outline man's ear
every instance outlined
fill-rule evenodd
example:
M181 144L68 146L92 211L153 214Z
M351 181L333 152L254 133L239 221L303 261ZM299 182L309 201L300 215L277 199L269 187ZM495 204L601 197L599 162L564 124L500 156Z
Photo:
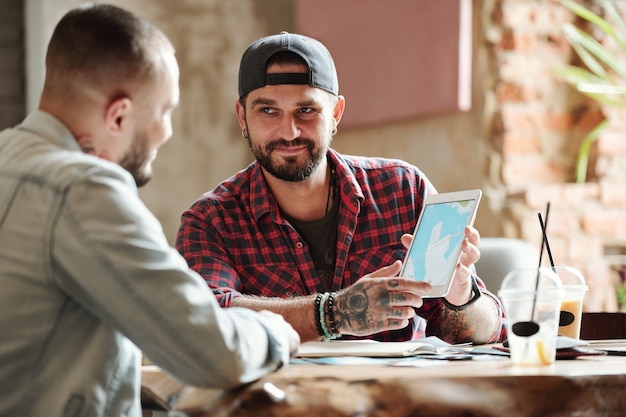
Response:
M127 128L129 117L133 109L132 101L127 97L122 97L117 99L116 99L110 103L106 110L105 121L107 131L113 134L118 134Z
M335 127L338 125L341 119L345 109L345 100L344 96L340 95L339 94L337 102L334 107L333 112L333 117L335 121Z
M237 100L235 104L236 110L236 114L240 128L241 128L243 132L246 128L246 111L240 100Z

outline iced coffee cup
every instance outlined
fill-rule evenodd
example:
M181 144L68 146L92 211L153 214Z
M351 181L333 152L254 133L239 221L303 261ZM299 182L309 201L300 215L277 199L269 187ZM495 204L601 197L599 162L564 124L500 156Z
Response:
M556 356L556 345L559 323L559 315L563 293L561 281L556 274L549 268L520 268L512 271L504 278L498 293L503 305L506 318L509 350L512 361L515 365L548 365L554 363Z
M561 306L559 325L559 334L568 337L578 339L580 338L581 322L583 307L583 300L588 288L582 275L577 269L567 266L556 266L553 269L561 281L564 294Z

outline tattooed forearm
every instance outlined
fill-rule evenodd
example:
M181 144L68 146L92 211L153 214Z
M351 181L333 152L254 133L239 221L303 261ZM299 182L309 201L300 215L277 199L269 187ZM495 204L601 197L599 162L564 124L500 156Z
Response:
M467 311L463 312L458 312L444 307L442 312L441 325L441 338L445 340L452 341L459 343L470 342L474 333L476 325L476 321L469 320L470 312Z
M443 306L442 311L440 330L441 334L438 336L445 340L455 343L472 342L478 344L487 343L491 338L498 327L499 323L498 315L494 313L495 306L489 297L481 297L475 304L462 311L455 311Z

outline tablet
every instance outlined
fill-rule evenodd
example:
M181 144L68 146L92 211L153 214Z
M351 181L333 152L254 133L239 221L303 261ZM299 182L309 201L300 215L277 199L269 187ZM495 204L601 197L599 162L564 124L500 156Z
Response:
M404 260L400 276L430 283L433 287L432 292L422 298L432 298L443 297L448 294L457 264L461 255L465 227L473 224L482 193L480 189L447 193L434 194L427 197L413 233L413 239Z

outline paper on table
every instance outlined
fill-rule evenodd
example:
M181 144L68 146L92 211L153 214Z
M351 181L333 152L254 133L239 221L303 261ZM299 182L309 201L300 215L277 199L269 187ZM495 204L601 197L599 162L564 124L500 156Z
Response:
M395 342L380 342L368 340L334 340L326 342L307 342L300 345L297 357L325 357L348 356L377 357L403 357L414 356L424 354L436 354L448 349L449 345L437 346L431 343L417 341Z

